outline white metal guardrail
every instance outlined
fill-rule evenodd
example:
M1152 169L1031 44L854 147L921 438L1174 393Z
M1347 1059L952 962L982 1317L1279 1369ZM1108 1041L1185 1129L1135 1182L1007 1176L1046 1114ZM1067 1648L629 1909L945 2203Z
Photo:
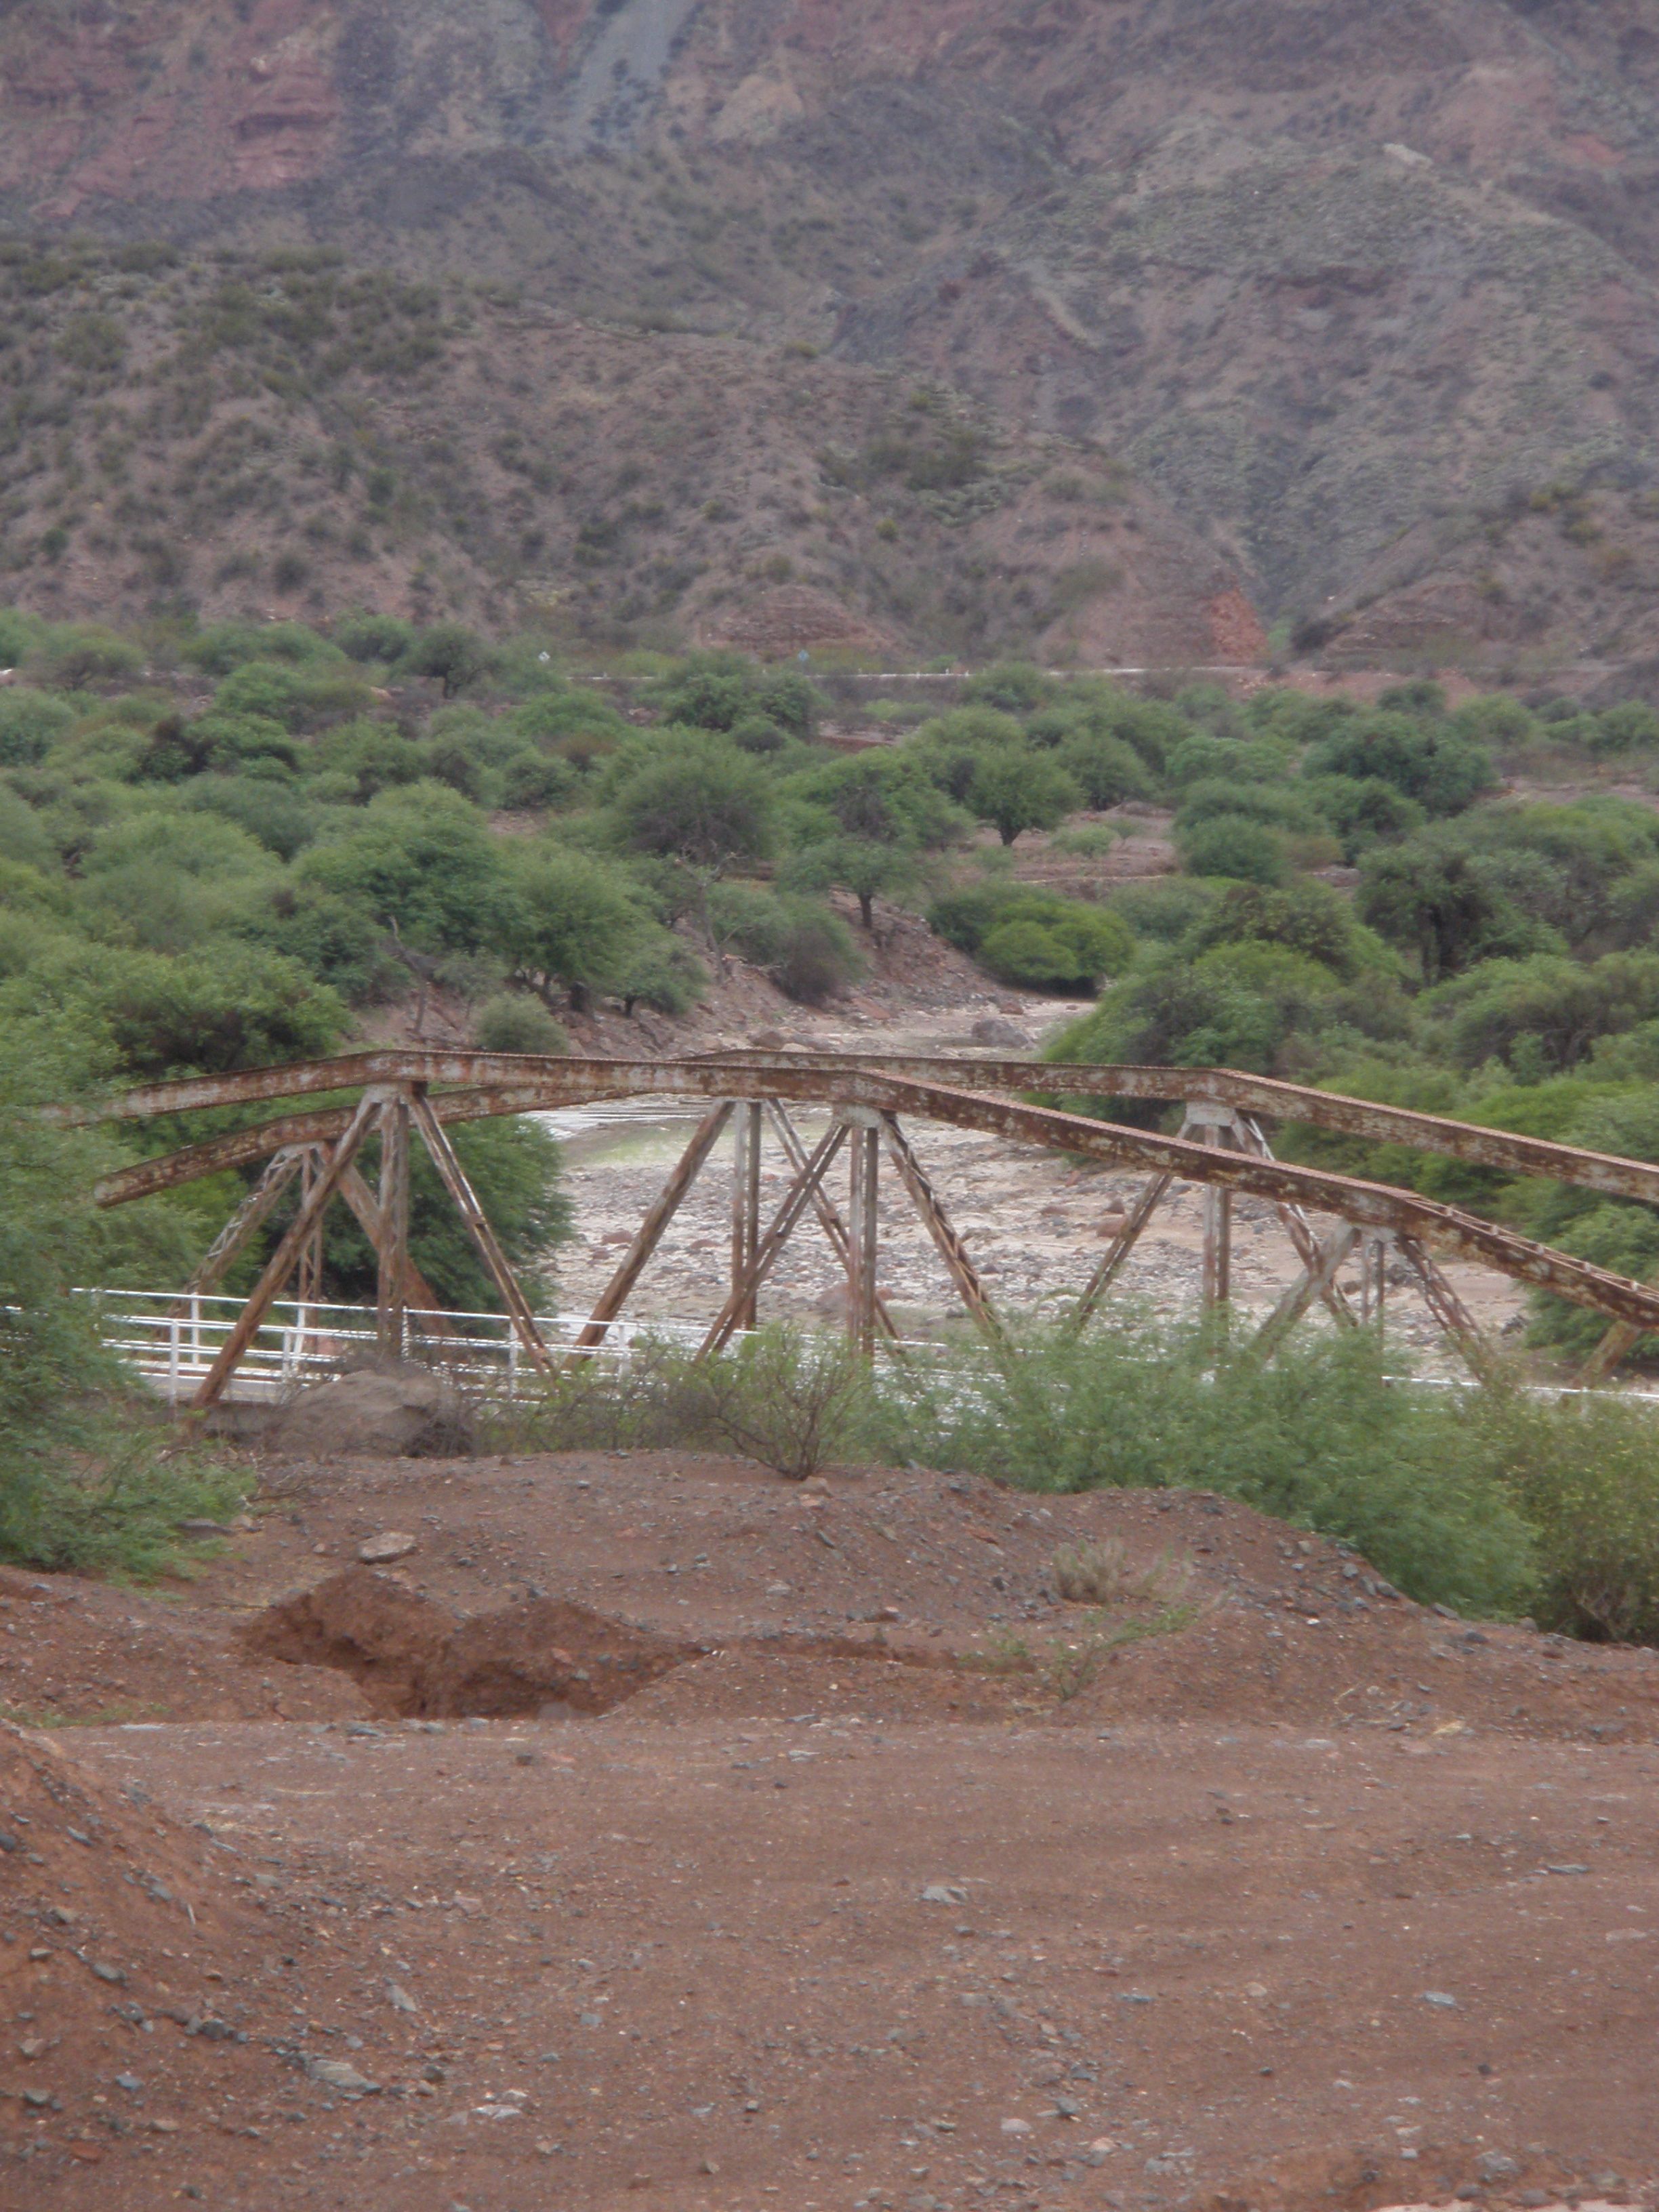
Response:
M245 1304L236 1296L170 1291L81 1289L75 1294L96 1304L105 1344L170 1402L189 1398L210 1367ZM378 1349L374 1309L358 1305L276 1301L240 1365L231 1395L243 1400L274 1397L339 1375ZM493 1314L409 1311L408 1357L477 1388L514 1398L526 1371L533 1382L536 1373L507 1316ZM626 1361L636 1344L668 1342L692 1351L704 1340L706 1322L655 1320L611 1322L605 1343L586 1355L603 1364ZM1614 1398L1627 1402L1659 1403L1659 1392L1534 1382L1521 1386L1525 1395L1556 1400ZM549 1348L571 1346L590 1319L586 1313L536 1316ZM904 1339L899 1347L926 1372L951 1365L951 1346L940 1341ZM1464 1390L1478 1387L1468 1377L1401 1376L1389 1379L1417 1388ZM889 1370L891 1383L901 1388L904 1368Z
M106 1346L170 1401L188 1398L205 1376L242 1310L245 1300L233 1295L141 1290L82 1289L76 1294L95 1303ZM280 1395L307 1382L327 1380L376 1350L378 1342L374 1308L314 1302L276 1301L237 1370L234 1395L243 1399ZM453 1311L429 1313L412 1310L408 1313L409 1357L513 1398L526 1370L536 1373L506 1316ZM669 1340L695 1349L705 1332L702 1323L614 1322L599 1358L626 1358L636 1340ZM585 1314L537 1316L550 1348L573 1342L590 1318Z

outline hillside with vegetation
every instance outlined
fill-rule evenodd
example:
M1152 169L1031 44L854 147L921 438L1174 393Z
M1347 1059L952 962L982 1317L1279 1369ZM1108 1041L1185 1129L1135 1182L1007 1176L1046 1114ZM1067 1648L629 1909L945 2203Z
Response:
M1653 657L1659 550L1650 385L1658 339L1659 40L1639 0L1438 0L1357 10L1348 1L1075 0L501 0L484 12L373 0L20 2L0 20L0 219L18 256L0 373L25 386L0 512L13 595L59 616L180 593L204 611L305 612L302 563L333 605L356 596L402 615L525 620L502 593L560 593L581 608L597 556L612 619L672 621L693 641L760 607L780 562L830 603L787 610L800 643L872 623L913 651L1192 661L1251 659L1261 645L1382 663L1457 658L1495 667ZM1146 562L1101 516L1128 475L1143 518L1205 554L1203 574ZM203 499L202 478L281 480L275 534ZM895 423L921 386L955 428L925 456ZM1042 459L1078 489L1023 500L1018 479ZM1159 638L1139 617L1150 599L1174 626Z

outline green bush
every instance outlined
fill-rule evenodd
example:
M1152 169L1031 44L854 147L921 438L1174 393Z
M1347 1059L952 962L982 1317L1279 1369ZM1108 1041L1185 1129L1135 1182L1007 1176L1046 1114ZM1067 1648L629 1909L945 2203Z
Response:
M1359 781L1379 779L1421 805L1431 815L1459 814L1498 783L1497 773L1485 748L1463 737L1450 724L1381 709L1346 721L1334 733L1309 749L1304 769L1311 775L1338 775Z
M1060 900L1020 897L1006 906L977 948L977 959L993 976L1012 986L1076 993L1095 993L1104 976L1128 967L1134 956L1133 939L1120 920L1105 909Z
M0 691L0 767L30 764L40 761L54 744L76 720L76 710L67 702L45 692L21 686Z
M1152 779L1138 753L1124 740L1103 732L1080 731L1066 737L1058 748L1058 762L1090 809L1107 809L1127 800L1150 799L1153 789Z
M335 628L334 640L349 658L359 663L393 663L406 655L413 646L416 634L411 626L387 614L364 613L347 617Z
M1024 1488L1053 1492L1112 1487L1190 1487L1238 1498L1279 1518L1353 1543L1388 1577L1417 1597L1470 1613L1511 1616L1527 1610L1537 1583L1533 1529L1507 1486L1506 1431L1483 1417L1479 1400L1399 1386L1370 1334L1302 1340L1284 1347L1273 1363L1116 1310L1110 1326L1076 1340L1053 1330L1024 1338L1012 1354L984 1353L942 1376L916 1368L884 1383L876 1419L882 1455L942 1468L967 1468Z
M489 999L479 1011L474 1024L475 1042L479 1050L490 1053L546 1056L568 1054L569 1048L569 1036L538 999L524 993L503 993Z
M800 1003L818 1006L855 981L865 972L865 960L847 924L830 910L809 901L792 902L792 929L787 947L773 966L774 979L788 997Z
M29 654L28 665L57 689L74 690L94 685L129 683L142 675L145 658L137 645L113 631L94 623L65 625L50 631Z
M21 1014L0 1027L0 1557L40 1569L140 1577L178 1568L188 1552L179 1527L188 1517L220 1518L237 1510L246 1492L246 1480L173 1446L173 1439L103 1350L90 1304L70 1295L74 1284L104 1280L106 1232L91 1200L95 1177L113 1161L102 1134L56 1127L39 1118L42 1104L86 1095L94 1079L83 1036Z
M1540 1626L1591 1639L1659 1644L1659 1426L1647 1406L1605 1395L1552 1401L1511 1390L1484 1393L1470 1409L1498 1461L1510 1496L1536 1531L1537 1585L1529 1608Z
M1243 880L1272 887L1284 883L1290 870L1283 836L1272 829L1240 813L1215 815L1177 830L1176 842L1184 866L1194 877Z

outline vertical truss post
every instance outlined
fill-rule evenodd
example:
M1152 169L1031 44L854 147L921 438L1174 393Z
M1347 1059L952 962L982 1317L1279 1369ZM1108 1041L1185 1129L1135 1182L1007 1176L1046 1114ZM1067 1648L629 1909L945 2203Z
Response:
M1227 1187L1205 1183L1202 1200L1202 1231L1201 1304L1207 1312L1229 1304L1231 1299L1233 1193ZM1181 1135L1216 1149L1242 1149L1237 1116L1231 1110L1188 1103Z
M356 1155L382 1101L383 1093L365 1091L339 1139L325 1158L292 1224L276 1248L239 1317L191 1401L198 1410L215 1404L263 1322L273 1301L295 1267L305 1245L319 1231L325 1209Z
M382 1107L380 1121L381 1154L378 1210L376 1328L380 1350L401 1361L407 1348L407 1277L409 1245L410 1093L402 1089Z
M322 1285L323 1256L322 1213L319 1212L314 1230L300 1249L295 1295L302 1307L319 1302ZM324 1170L326 1155L322 1147L307 1146L303 1153L301 1169L301 1205L308 1198Z
M494 1281L516 1331L533 1364L550 1375L556 1370L532 1313L458 1158L422 1086L414 1086L407 1094L410 1114Z
M1375 1325L1380 1335L1385 1326L1389 1267L1393 1249L1393 1239L1390 1231L1368 1230L1363 1233L1361 1247L1361 1322L1365 1325Z
M720 1103L699 1123L688 1146L642 1223L626 1254L595 1304L589 1320L575 1340L573 1352L582 1354L601 1345L656 1249L666 1228L684 1200L735 1109L730 1101Z
M708 1332L696 1356L699 1360L721 1350L735 1330L738 1311L746 1297L762 1285L849 1133L844 1121L838 1121L830 1127L789 1188L772 1221L760 1239L750 1276L734 1290Z
M824 1191L821 1180L811 1188L811 1202L826 1238L842 1266L850 1285L853 1276L852 1248L847 1228L840 1212ZM805 1171L808 1163L807 1152L784 1106L777 1100L766 1101L766 1112L781 1146L798 1176ZM900 1334L885 1300L878 1291L876 1310L878 1322L891 1345L897 1346Z
M750 1284L739 1305L737 1328L752 1331L757 1322L757 1297L751 1280L760 1232L761 1145L763 1107L757 1101L736 1107L732 1170L731 1285L734 1295L743 1285Z
M851 1160L849 1197L849 1243L854 1264L849 1287L848 1328L849 1339L860 1357L872 1357L875 1345L878 1228L879 1131L876 1116L866 1109L849 1109L841 1117L848 1127Z

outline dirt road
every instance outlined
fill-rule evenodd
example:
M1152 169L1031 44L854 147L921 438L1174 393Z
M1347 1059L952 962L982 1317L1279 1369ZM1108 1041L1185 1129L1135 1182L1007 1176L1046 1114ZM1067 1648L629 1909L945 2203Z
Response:
M1036 1500L921 1472L848 1474L802 1491L741 1463L643 1455L270 1467L265 1504L202 1583L156 1598L15 1576L0 1590L0 1686L14 1707L83 1723L0 1742L0 2204L492 2212L637 2205L665 2212L926 2212L972 2206L1288 2208L1644 2196L1659 2165L1653 2074L1659 1662L1423 1612L1339 1548L1200 1495ZM1055 1555L1085 1544L1100 1571L1098 1604L1060 1598ZM356 1563L364 1541L398 1530L417 1540L389 1569ZM101 1721L118 1687L142 1722Z

